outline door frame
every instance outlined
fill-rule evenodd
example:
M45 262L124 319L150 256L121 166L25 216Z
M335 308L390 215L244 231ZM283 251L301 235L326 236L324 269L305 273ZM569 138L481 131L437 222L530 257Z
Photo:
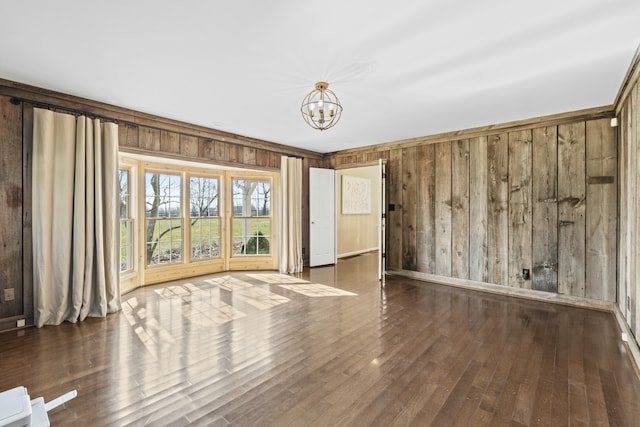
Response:
M377 235L378 245L378 278L381 282L386 274L386 219L387 215L386 204L386 172L387 162L384 158L371 162L366 162L355 165L346 165L335 168L336 176L337 172L352 169L356 169L366 167L378 166L378 175L380 178L380 195L378 200L372 200L372 203L379 203L380 210L379 210ZM341 183L335 180L336 189L335 193L337 198L338 192L338 187ZM335 203L336 209L336 218L339 207L339 202L337 199ZM336 260L337 258L337 235L336 237ZM337 224L336 226L336 234L337 232Z

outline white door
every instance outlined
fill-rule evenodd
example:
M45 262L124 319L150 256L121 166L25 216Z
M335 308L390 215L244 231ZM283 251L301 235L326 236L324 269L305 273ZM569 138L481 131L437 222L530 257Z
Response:
M385 160L379 159L379 173L381 178L380 193L380 208L378 238L378 279L383 281L383 278L386 273L386 238L385 234L386 224L386 199L385 195L386 187L386 165Z
M309 206L310 224L310 267L336 263L335 262L335 171L330 169L309 168L309 198L310 202Z

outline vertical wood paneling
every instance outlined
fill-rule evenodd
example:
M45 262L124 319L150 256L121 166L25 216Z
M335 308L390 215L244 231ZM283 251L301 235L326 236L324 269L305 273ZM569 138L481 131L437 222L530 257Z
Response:
M244 147L230 144L226 144L230 147L228 147L229 151L229 161L235 163L242 163L244 159Z
M156 152L160 151L160 132L158 129L154 129L140 126L138 129L138 148L149 151Z
M581 297L585 297L585 177L585 122L578 122L573 124L559 125L558 130L558 219L559 223L558 242L558 293Z
M152 154L159 153L190 158L195 161L218 161L224 163L234 163L244 166L255 166L266 168L279 169L281 153L269 151L265 149L239 145L165 130L135 125L122 122L119 126L119 147L124 148L134 148L138 150L148 151Z
M269 153L269 167L272 168L276 168L280 169L280 159L282 156L278 153ZM308 166L311 167L316 167L314 166Z
M531 202L532 148L532 131L509 132L509 222L509 285L513 287L531 288L531 281L522 279L522 269L531 269L532 263L532 209Z
M586 272L585 293L586 297L606 301L614 301L616 297L616 249L615 240L609 237L616 234L616 215L617 211L616 182L617 145L615 132L610 126L608 119L586 121L586 169L587 177L586 200Z
M255 165L256 163L256 149L251 147L244 147L243 150L243 164L248 165Z
M627 100L621 114L622 122L621 126L622 138L624 142L623 149L622 166L621 170L624 174L624 189L620 201L621 221L623 225L621 239L621 243L623 263L620 273L619 281L621 285L619 300L627 322L637 339L637 327L634 307L635 303L636 290L638 285L635 281L637 268L637 262L636 258L638 234L636 216L637 203L636 199L637 183L637 143L634 130L634 116L637 110L632 94Z
M640 242L640 216L638 213L638 194L640 191L640 165L637 163L640 158L640 153L637 151L640 150L640 83L636 82L635 87L632 93L632 127L630 136L632 145L635 149L636 154L634 168L636 176L636 180L633 197L635 199L634 212L635 218L634 241L635 255L634 262L635 272L633 289L630 293L630 298L629 309L631 313L631 324L633 333L636 338L636 342L640 342L639 338L638 321L640 318L640 303L636 300L640 293L640 268L638 268L638 257Z
M387 230L387 269L402 269L402 263L402 166L402 149L396 149L390 151L390 160L387 166L387 199L389 204Z
M200 138L194 136L184 135L180 135L180 141L179 139L180 148L180 152L183 156L192 157L198 156L200 151L199 147L199 143ZM212 145L212 140L205 140L208 146ZM210 153L208 156L202 156L209 159L213 159L213 157Z
M558 264L558 230L557 221L558 217L557 194L557 127L551 127L537 128L533 130L532 157L532 224L533 228L532 247L532 289L557 293L558 288L557 268Z
M627 164L629 144L626 124L627 124L628 109L626 101L620 113L621 123L619 124L618 161L618 171L619 183L618 188L619 232L618 273L618 287L617 291L618 295L618 304L621 311L629 321L627 302L628 292L628 256L630 240L627 213L629 177L629 172Z
M196 138L197 150L198 156L205 159L216 160L215 144L212 140L204 138Z
M452 225L451 220L451 194L452 142L439 143L435 145L436 163L435 209L436 223L436 274L446 276L451 276L451 238L452 234L451 229Z
M385 159L384 154L385 156L386 151L374 151L376 152L367 153L366 158L367 161L370 162L376 161L381 159Z
M22 107L11 103L9 97L0 96L0 143L2 150L0 173L0 246L0 318L19 315L23 312L22 298L23 290L22 281L23 267L23 186L22 179L23 175L22 118ZM4 297L4 289L13 289L15 299L7 302Z
M416 147L402 149L402 163L403 167L402 174L403 179L402 185L402 269L416 271L417 269L416 236L416 169Z
M33 294L33 252L32 217L32 185L33 163L32 155L33 153L33 106L23 103L22 110L23 121L22 122L22 154L22 165L23 173L22 177L23 199L23 276L22 284L23 288L23 314L26 319L26 324L30 325L33 324L34 313Z
M160 149L163 153L180 154L180 134L163 130L160 133Z
M509 243L508 229L509 225L509 219L508 202L509 198L508 169L508 134L489 135L487 149L488 157L488 228L487 232L488 248L488 282L501 285L509 285L508 273L509 261L508 251Z
M629 99L627 134L629 145L628 171L630 180L629 181L628 194L627 215L630 239L630 244L627 267L628 269L628 299L627 303L628 309L628 322L636 338L638 338L638 322L636 306L640 285L638 281L640 274L638 266L638 256L640 253L640 227L638 215L638 194L640 191L640 173L638 172L640 156L638 152L640 149L640 138L638 134L638 127L639 123L638 116L640 113L640 101L638 97L638 87L636 83L636 86L631 92Z
M417 160L416 172L417 174L417 234L416 239L417 265L418 271L428 273L435 274L435 254L436 250L435 241L435 151L434 144L419 146L416 156Z
M561 124L562 137L556 125L474 138L470 140L418 145L415 150L416 165L407 165L413 151L408 147L394 149L390 157L398 159L398 151L404 152L403 178L389 193L391 198L401 190L404 195L403 204L413 203L414 185L416 210L414 232L413 211L405 205L404 220L396 221L397 232L389 231L389 238L405 250L405 268L413 263L413 239L415 234L416 268L421 272L485 282L601 299L613 293L606 283L596 284L601 276L611 276L611 249L601 249L615 244L611 210L617 196L607 191L605 203L592 195L594 215L589 227L598 230L598 240L587 240L587 187L612 185L606 174L592 178L587 185L586 121ZM365 156L346 154L332 158L333 164L349 164L360 159L372 159L378 152L372 152ZM608 119L589 120L589 133L607 130ZM522 281L521 274L524 267L531 271L531 281ZM629 218L634 218L635 207L625 205ZM618 168L615 161L607 167L615 174ZM600 270L600 275L587 273L587 267ZM464 150L468 150L467 167L462 162ZM634 281L636 270L635 266L627 275ZM634 170L637 166L634 160L625 167ZM630 298L633 310L638 311L634 298ZM595 284L587 287L586 274ZM589 262L586 251L598 261ZM628 123L638 119L630 113ZM558 284L563 277L564 289ZM606 217L607 223L597 222ZM635 252L627 256L635 259ZM636 197L630 191L627 197ZM394 244L389 240L392 253ZM600 268L603 263L610 266ZM635 239L629 246L636 245Z
M262 167L268 167L269 165L269 158L270 152L265 150L257 150L256 153L256 165Z
M138 127L131 124L123 123L118 125L119 138L119 142L118 140L119 147L126 147L137 148L139 140L138 135Z
M215 156L215 160L223 161L225 162L229 160L228 148L228 144L219 141L215 141L214 144Z
M469 279L469 237L470 233L469 222L469 139L455 141L452 147L452 241L452 273L453 277L465 279Z
M487 137L483 137L471 139L469 143L470 160L469 183L470 200L469 204L470 220L469 247L470 279L475 281L488 282L488 182Z
M273 168L277 168L280 169L281 165L281 155L277 153L273 152L269 153L269 167ZM311 166L311 165L308 167L321 167L319 166Z

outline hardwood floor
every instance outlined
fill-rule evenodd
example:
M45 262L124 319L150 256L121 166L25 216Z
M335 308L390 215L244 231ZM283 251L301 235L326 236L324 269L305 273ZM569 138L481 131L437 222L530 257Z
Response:
M398 278L388 278L382 290L376 279L375 256L369 255L343 260L335 267L315 268L294 279L275 274L219 274L137 290L123 296L123 311L104 319L0 334L0 390L26 385L32 397L44 396L47 401L75 388L79 396L49 414L53 426L186 425L334 426L447 425L529 426L594 425L635 426L640 422L640 382L620 340L612 314L474 292ZM301 278L326 287L299 283Z

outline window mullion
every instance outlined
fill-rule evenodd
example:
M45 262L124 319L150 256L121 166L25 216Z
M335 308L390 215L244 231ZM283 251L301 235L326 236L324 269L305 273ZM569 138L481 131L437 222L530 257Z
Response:
M190 192L190 175L185 172L182 173L181 205L182 227L183 231L182 235L183 255L183 263L188 264L191 262L192 247L191 242L191 229L190 208L191 204L189 190Z

